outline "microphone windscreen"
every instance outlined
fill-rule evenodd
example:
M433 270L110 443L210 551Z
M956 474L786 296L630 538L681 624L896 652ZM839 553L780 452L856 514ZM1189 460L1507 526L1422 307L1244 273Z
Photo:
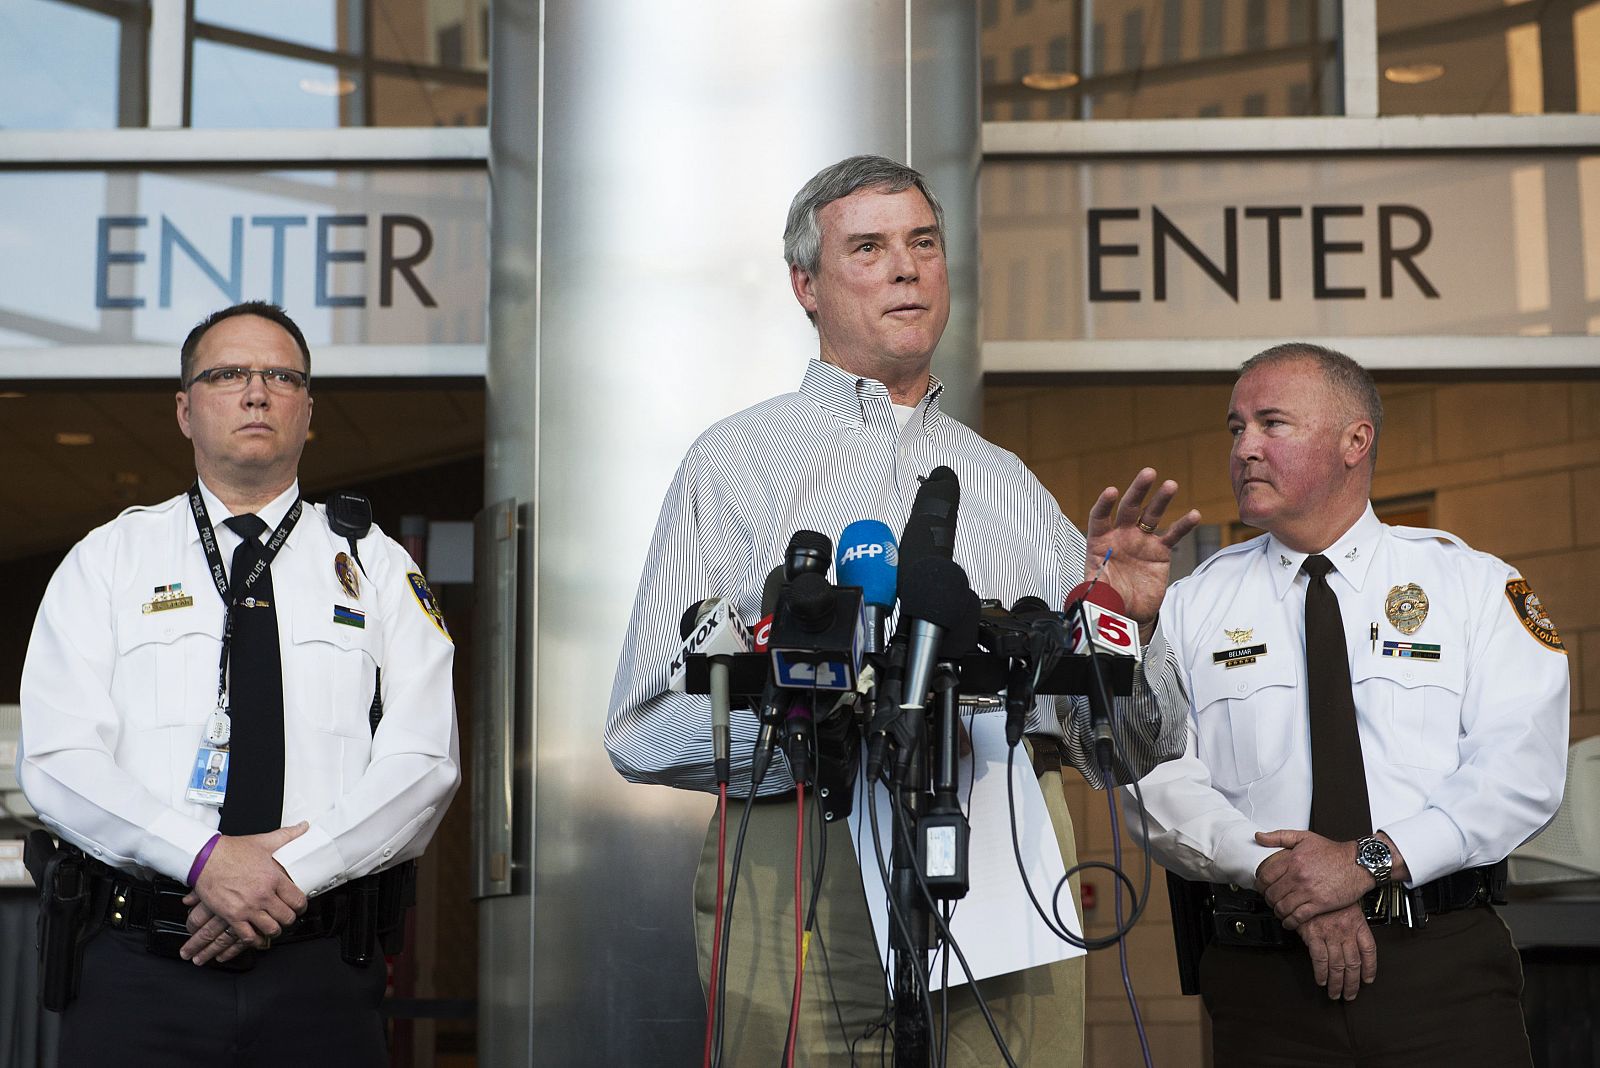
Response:
M1042 598L1030 595L1026 595L1018 599L1011 607L1012 614L1018 616L1050 611L1048 603Z
M687 640L699 622L714 609L718 602L718 598L708 598L692 604L686 609L680 619L680 636L681 640Z
M1099 580L1092 582L1081 582L1068 593L1065 604L1069 606L1080 600L1086 600L1090 603L1120 614L1126 614L1125 602L1119 592L1108 583Z
M838 595L836 587L816 572L806 572L797 576L789 586L789 608L793 618L804 632L817 633L827 628L833 618Z
M826 535L810 530L795 531L784 554L786 578L791 581L801 573L815 572L826 576L832 562L833 548L832 541Z
M952 560L960 495L959 480L950 468L940 465L923 481L916 494L900 540L900 555L902 567L902 587L904 570L915 561L929 557Z
M894 604L897 584L899 556L898 545L888 526L879 520L857 520L846 527L839 537L836 570L840 585L861 587L865 603L889 608Z
M975 613L977 604L964 570L952 561L936 557L926 557L909 565L901 571L900 594L902 620L919 620L949 629L961 626L968 615Z

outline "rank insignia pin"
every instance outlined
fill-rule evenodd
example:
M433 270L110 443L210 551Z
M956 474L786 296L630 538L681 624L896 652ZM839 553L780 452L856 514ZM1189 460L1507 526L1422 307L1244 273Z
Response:
M360 590L359 571L349 555L341 551L336 556L334 562L335 573L342 588L350 597L358 599Z
M1359 547L1353 547L1348 553L1344 554L1344 558L1348 561L1355 561L1359 554Z
M1280 558L1279 562L1281 567L1291 567L1291 560L1285 556L1280 554Z
M1385 614L1390 623L1403 634L1410 635L1416 632L1426 620L1429 609L1429 601L1425 592L1416 583L1409 583L1403 586L1392 587L1385 600Z

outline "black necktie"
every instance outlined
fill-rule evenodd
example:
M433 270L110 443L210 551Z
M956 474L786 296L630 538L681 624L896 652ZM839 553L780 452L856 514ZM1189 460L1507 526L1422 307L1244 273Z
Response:
M1371 816L1342 619L1337 599L1327 580L1334 565L1323 555L1313 555L1304 560L1303 569L1309 577L1305 603L1305 626L1307 681L1312 767L1312 792L1310 830L1336 841L1351 841L1371 834Z
M235 602L229 661L229 708L231 727L228 785L218 830L227 835L246 835L275 830L281 826L284 770L283 688L276 611L270 567L262 571L246 595L242 590L244 580L259 558L262 548L259 538L268 525L257 515L247 514L226 519L224 523L244 540L233 554L230 572L230 600Z

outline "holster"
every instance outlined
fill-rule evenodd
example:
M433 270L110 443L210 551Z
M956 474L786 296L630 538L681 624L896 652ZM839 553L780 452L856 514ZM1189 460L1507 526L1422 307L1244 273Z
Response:
M416 862L410 860L392 868L356 881L349 886L344 895L345 914L339 932L341 957L347 964L362 966L371 961L377 948L387 955L395 955L403 951L405 940L404 922L406 910L416 903Z
M58 844L52 835L42 830L30 831L24 846L24 864L41 892L37 934L39 961L39 994L42 1008L61 1013L76 996L84 946L97 931L108 900L99 880L91 879L86 858L76 849Z
M1170 906L1181 992L1186 995L1199 994L1198 983L1200 960L1206 946L1213 938L1211 919L1210 884L1188 881L1168 870L1167 877Z

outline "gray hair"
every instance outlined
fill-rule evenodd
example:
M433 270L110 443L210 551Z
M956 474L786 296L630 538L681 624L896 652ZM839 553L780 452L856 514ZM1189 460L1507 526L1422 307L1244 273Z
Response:
M820 210L828 204L865 189L871 189L893 194L914 187L923 194L932 210L940 233L944 231L944 215L942 207L921 173L910 167L882 156L857 155L828 166L811 178L794 197L788 213L784 234L784 253L787 264L815 274L821 259L821 228L817 218Z
M1269 348L1247 360L1239 369L1239 378L1258 368L1302 361L1316 364L1327 382L1345 401L1347 414L1365 419L1373 425L1374 439L1371 454L1374 467L1376 463L1377 445L1383 422L1383 405L1376 385L1371 373L1350 357L1334 350L1307 342L1287 342Z

